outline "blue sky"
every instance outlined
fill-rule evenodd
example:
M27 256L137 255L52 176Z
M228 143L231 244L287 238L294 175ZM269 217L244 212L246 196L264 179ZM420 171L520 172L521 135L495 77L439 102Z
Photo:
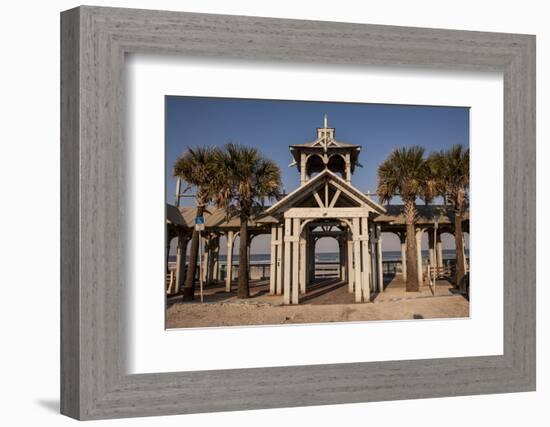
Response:
M322 127L324 114L328 114L328 125L335 128L335 139L344 142L362 145L359 161L363 166L355 169L351 184L364 192L375 192L377 166L387 157L393 148L404 146L420 145L425 147L428 152L447 148L455 144L469 145L469 107L423 106L272 100L236 99L166 96L166 197L168 203L173 203L175 194L175 180L172 176L172 169L175 161L187 148L202 145L213 146L233 142L256 147L266 156L278 163L281 168L283 185L286 192L294 190L299 184L299 173L295 167L287 167L292 162L288 145L308 142L315 139L317 127ZM184 199L181 205L193 205L193 199Z

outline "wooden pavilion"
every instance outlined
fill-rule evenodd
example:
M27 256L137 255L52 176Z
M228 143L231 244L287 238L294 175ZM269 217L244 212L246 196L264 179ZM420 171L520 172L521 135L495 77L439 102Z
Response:
M339 280L347 282L348 291L353 294L356 302L369 302L374 292L383 292L382 247L382 232L396 233L401 243L401 273L406 280L406 227L402 205L381 205L352 185L352 176L357 165L361 146L344 143L335 139L335 129L329 127L325 115L324 126L317 129L316 139L306 144L290 145L290 152L300 174L300 186L269 207L256 211L249 221L249 245L253 237L262 234L271 234L270 293L283 296L284 304L298 304L315 277L315 244L322 237L334 237L339 245ZM227 218L224 210L209 206L205 214L205 230L203 234L205 253L200 273L206 282L220 280L220 236L226 236L228 261L232 259L234 242L239 233L239 218ZM424 232L429 232L429 265L442 267L443 259L441 235L446 232L454 234L452 210L447 206L418 206L416 230L419 283L423 281L422 272L421 239ZM167 205L167 257L171 240L178 237L174 285L170 291L177 294L184 281L186 250L194 229L195 208ZM232 262L226 265L225 290L231 292ZM463 227L465 232L469 232L469 218L466 212Z

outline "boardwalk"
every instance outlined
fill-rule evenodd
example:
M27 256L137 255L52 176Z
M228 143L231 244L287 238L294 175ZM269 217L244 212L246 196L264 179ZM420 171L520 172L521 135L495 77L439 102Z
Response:
M265 325L352 321L425 319L434 318L463 318L469 316L469 303L464 297L453 292L450 283L444 280L438 281L435 297L428 286L422 286L420 292L405 292L405 285L399 276L385 278L385 292L374 295L371 303L358 304L354 302L354 295L348 292L347 284L333 279L316 280L302 297L300 306L284 306L281 296L269 295L269 281L258 281L251 283L251 299L241 300L236 297L236 292L226 293L223 284L206 287L204 291L205 302L201 304L199 299L190 303L181 303L181 297L173 297L168 300L167 328L250 325Z

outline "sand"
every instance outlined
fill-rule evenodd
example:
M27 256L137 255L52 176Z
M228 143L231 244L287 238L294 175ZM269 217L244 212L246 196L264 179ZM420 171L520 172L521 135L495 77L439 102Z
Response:
M439 282L435 297L428 286L423 286L420 292L405 292L403 283L395 282L388 285L386 291L375 296L371 303L353 303L353 294L349 294L345 285L334 288L329 292L298 305L283 305L281 296L269 296L262 285L254 286L251 299L238 299L234 293L229 294L213 289L207 290L204 304L198 300L184 303L178 298L173 298L167 311L167 328L179 328L221 326L296 324L311 323L324 323L354 321L404 320L445 318L467 318L469 314L469 301L461 295L452 292L452 288L448 282Z

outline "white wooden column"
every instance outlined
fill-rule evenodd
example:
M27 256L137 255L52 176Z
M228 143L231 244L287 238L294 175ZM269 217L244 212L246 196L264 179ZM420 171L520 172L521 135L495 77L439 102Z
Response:
M174 292L178 294L180 287L184 285L185 275L186 253L188 238L181 234L178 238L178 244L177 249L176 260L175 287Z
M305 275L305 279L306 285L311 282L311 259L312 255L311 253L311 249L312 243L311 245L312 238L311 240L311 235L308 231L307 233L307 227L304 231L306 232L306 246Z
M293 221L292 246L292 262L291 303L294 304L299 304L299 281L300 247L299 235L300 233L300 218L294 218Z
M311 249L310 247L309 268L310 273L308 281L311 283L311 282L315 280L316 268L315 252L316 244L316 240L315 236L311 235L310 240Z
M438 267L442 267L443 265L443 253L442 249L441 232L438 232L437 235L436 239L436 243L437 259Z
M272 224L271 229L271 249L270 272L270 277L269 294L273 296L276 292L277 258L277 251L278 247L277 243L277 226Z
M212 279L217 282L219 279L219 267L220 263L219 263L220 241L220 237L218 234L215 239L215 244L213 252L213 258L212 275Z
M282 295L283 291L283 259L284 243L283 245L284 237L284 227L281 225L276 227L277 235L277 256L276 261L277 265L276 272L276 295Z
M300 235L299 246L300 250L299 257L299 288L300 294L304 294L306 291L306 271L309 267L307 261L306 250L307 248L305 236L305 229Z
M370 302L370 263L371 263L369 251L369 239L368 218L361 218L361 232L362 236L361 247L362 262L363 276L362 280L363 292L363 300L366 302Z
M342 236L342 252L344 267L344 275L342 280L344 280L349 281L349 277L348 258L348 246L347 233Z
M212 282L214 279L214 273L216 265L217 248L218 244L217 236L211 236L209 240L208 247L208 257L206 267L207 269L206 274L206 278L205 282L208 283Z
M436 264L436 254L435 247L434 230L430 230L428 231L429 251L429 262L430 266L434 267Z
M402 277L403 281L406 282L407 280L407 251L406 238L406 234L404 231L400 236L401 261Z
M218 246L217 262L216 269L216 279L217 281L221 281L221 271L220 252L220 246ZM221 238L220 239L221 241Z
M347 244L347 264L348 292L353 294L354 290L354 277L353 254L353 230L349 230Z
M376 242L377 244L377 248L378 278L379 292L384 292L383 273L383 260L382 245L381 226L377 224L376 229L376 234L377 238Z
M345 275L346 271L345 260L346 255L345 254L345 245L342 237L341 235L338 239L339 247L339 259L340 269L339 273L341 282L345 280Z
M355 302L362 302L362 294L361 253L360 226L360 218L353 218L353 247L354 269L354 280Z
M234 231L229 231L227 235L227 240L226 263L226 275L225 280L226 284L225 288L226 292L231 292L232 268L232 257L233 251Z
M291 296L291 284L292 262L291 255L292 247L291 243L292 233L292 219L288 218L285 218L284 235L284 272L283 295L283 300L284 304L290 304Z
M205 237L201 239L201 243L203 246L202 260L201 269L202 279L205 284L208 278L209 262L210 243L210 239L209 237Z
M417 263L418 283L419 287L423 285L422 257L421 246L422 235L423 231L421 229L417 229L416 232L416 245L417 259Z

